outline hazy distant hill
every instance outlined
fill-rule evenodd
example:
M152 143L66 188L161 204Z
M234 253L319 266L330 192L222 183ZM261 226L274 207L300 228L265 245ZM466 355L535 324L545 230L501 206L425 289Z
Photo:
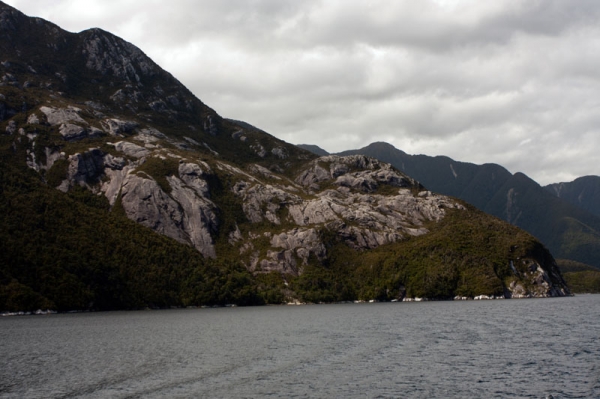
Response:
M558 197L572 204L600 217L600 176L585 176L576 179L572 182L556 183L543 187Z

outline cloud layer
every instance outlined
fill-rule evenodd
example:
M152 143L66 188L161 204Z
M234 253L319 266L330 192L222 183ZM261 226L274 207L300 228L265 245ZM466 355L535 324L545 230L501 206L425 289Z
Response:
M459 0L398 1L306 0L175 0L168 2L153 0L56 0L48 3L31 0L7 0L9 4L29 15L45 18L72 32L99 26L135 44L223 116L249 122L288 142L316 144L331 152L359 148L375 141L386 141L407 152L449 156L460 161L501 164L513 172L522 171L542 184L572 180L580 175L600 175L600 167L595 160L600 145L600 4L594 0L509 0L498 2Z

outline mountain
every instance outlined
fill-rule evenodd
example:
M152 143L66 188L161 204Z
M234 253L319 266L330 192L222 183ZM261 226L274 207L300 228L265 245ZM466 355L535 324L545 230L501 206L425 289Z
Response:
M364 148L343 152L338 155L363 154L390 163L403 172L419 181L430 190L464 200L485 212L496 216L529 232L542 241L556 257L573 260L600 267L600 217L559 198L522 173L512 174L504 168L495 164L478 165L456 161L450 158L442 156L409 155L386 143L374 143Z
M544 188L556 196L599 217L600 217L600 176L585 176L576 179L572 182L558 183L547 185Z
M315 145L305 144L299 144L298 147L311 152L319 156L325 156L330 155L328 152L321 148Z
M361 299L385 300L422 297L445 299L457 296L546 297L570 293L549 251L532 236L461 201L425 190L418 182L388 164L363 155L317 157L244 122L224 119L133 45L99 28L71 34L42 19L29 17L0 2L0 258L0 310L57 309L101 309L296 302L326 302Z

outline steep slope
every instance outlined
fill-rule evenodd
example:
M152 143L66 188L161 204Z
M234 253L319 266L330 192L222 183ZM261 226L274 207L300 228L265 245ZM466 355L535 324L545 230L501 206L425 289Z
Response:
M595 215L600 217L600 176L585 176L576 179L571 182L557 183L546 186L544 188L553 194L575 206L579 207Z
M450 298L454 296L558 296L569 292L550 254L533 237L449 197L428 192L414 180L385 163L363 156L331 156L319 158L245 123L222 118L134 46L98 28L71 34L41 19L29 18L0 2L0 43L3 60L0 66L0 149L2 157L2 203L6 216L0 223L5 240L0 241L0 251L7 254L0 270L0 308L30 308L39 302L61 309L196 305L233 302L242 304L363 299L396 299L415 296ZM49 290L49 275L60 276L83 294L60 300L64 288ZM124 291L123 298L113 300L105 290ZM106 269L111 277L98 282ZM132 243L122 244L131 233Z
M433 191L465 200L480 209L505 220L528 231L543 242L556 257L574 260L596 266L600 266L600 218L580 208L574 206L556 197L522 173L512 174L499 165L491 164L478 165L460 162L441 156L409 155L386 143L374 143L362 149L343 152L339 155L362 154L388 162L408 175L414 178Z

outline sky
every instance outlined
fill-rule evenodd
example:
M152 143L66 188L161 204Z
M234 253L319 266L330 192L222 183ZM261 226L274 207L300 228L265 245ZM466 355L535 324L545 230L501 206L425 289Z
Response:
M93 27L100 27L136 45L223 117L243 120L293 144L315 144L332 153L363 147L375 141L385 141L410 154L445 155L462 162L501 164L513 173L521 171L542 185L567 181L586 175L600 175L600 162L596 162L600 146L600 3L595 0L514 0L492 1L459 0L3 0L28 15L44 18L73 33Z

